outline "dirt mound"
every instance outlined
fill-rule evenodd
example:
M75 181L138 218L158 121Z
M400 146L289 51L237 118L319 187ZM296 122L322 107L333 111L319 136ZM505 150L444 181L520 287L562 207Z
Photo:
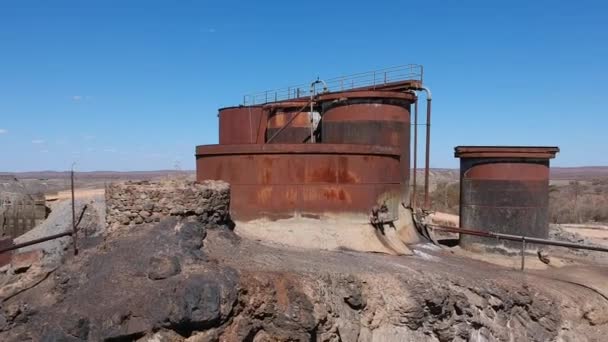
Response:
M109 236L96 248L89 249L48 275L39 285L2 302L0 340L80 341L91 340L120 341L418 341L479 341L508 340L523 341L572 340L581 341L598 339L607 332L608 301L596 291L568 282L546 278L542 273L528 274L448 255L441 249L415 249L415 256L405 257L364 253L298 250L268 246L237 236L223 224L201 222L195 217L183 218L171 217L159 223L141 225L118 237Z
M382 253L394 255L410 255L411 251L398 237L395 228L386 227L382 230L375 228L368 223L354 220L347 220L343 218L326 218L321 220L301 217L275 221L261 220L246 222L237 222L235 230L238 235L255 240L298 248L322 250L345 250Z

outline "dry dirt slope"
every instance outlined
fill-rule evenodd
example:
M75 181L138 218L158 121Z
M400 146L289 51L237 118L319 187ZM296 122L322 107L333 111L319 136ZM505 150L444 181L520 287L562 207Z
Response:
M240 238L224 226L170 218L158 224L144 225L126 232L119 238L108 237L105 243L87 250L52 273L38 286L4 302L0 341L82 341L86 340L133 341L324 341L600 341L608 331L608 300L596 291L570 282L552 279L547 272L524 273L452 256L440 250L418 248L415 256L404 257L348 252L315 252L268 246Z

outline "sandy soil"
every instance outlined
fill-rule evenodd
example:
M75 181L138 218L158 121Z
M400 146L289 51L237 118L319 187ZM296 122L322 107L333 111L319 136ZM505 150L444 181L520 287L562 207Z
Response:
M75 195L74 193L76 199L85 199L98 196L102 196L105 194L105 190L102 187L97 189L75 189ZM56 194L50 194L45 196L47 201L63 200L67 200L71 199L71 190L64 190L66 191L61 191Z
M579 235L593 243L598 244L608 244L608 226L599 224L567 224L563 225L560 225L561 229L565 231L570 233L574 233Z
M376 229L369 224L360 220L348 220L333 218L321 220L306 218L293 218L279 221L258 220L247 222L237 222L235 232L241 236L253 240L274 243L279 245L310 249L333 250L346 250L381 253L395 255L411 255L409 248L402 242L394 228L386 227L383 232Z

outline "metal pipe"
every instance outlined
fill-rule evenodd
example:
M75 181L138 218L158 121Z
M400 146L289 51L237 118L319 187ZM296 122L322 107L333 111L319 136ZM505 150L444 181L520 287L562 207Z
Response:
M311 83L310 90L310 141L311 143L315 143L314 131L315 129L314 124L313 107L315 92L316 84L323 84L323 92L327 92L328 88L326 82L317 78L317 80L316 80Z
M526 241L525 237L522 237L521 254L521 271L523 271L525 267L525 255Z
M67 236L71 236L73 233L72 231L68 231L66 232L65 232L37 239L22 243L11 246L6 248L0 249L0 254L17 249L44 242L55 239Z
M432 96L431 92L429 88L421 85L420 90L425 91L427 98L426 136L425 166L425 175L424 186L425 190L424 199L424 205L425 209L429 209L430 205L429 190L429 180L430 158L430 139L431 117L431 108Z
M467 235L471 235L489 238L493 238L514 241L524 241L528 243L548 245L571 248L604 252L608 252L608 248L597 246L592 246L560 241L538 238L523 236L483 231L466 229L454 227L449 227L440 225L428 224L432 228L455 233L459 233Z
M308 106L308 102L307 104L302 107L302 108L298 110L298 112L289 119L288 122L287 121L283 127L282 127L265 142L268 143L269 143L277 136L294 121L297 116Z
M414 208L416 207L417 182L417 151L418 147L417 143L418 137L418 99L416 95L414 104L414 134L413 141L414 139L413 146L413 173L412 177L413 189L413 193L411 197L411 207ZM414 96L416 94L414 90Z
M72 232L73 244L73 251L74 255L78 255L77 242L77 226L76 222L75 203L74 179L74 167L75 163L72 164L71 173L71 198L72 220L72 226L73 234Z

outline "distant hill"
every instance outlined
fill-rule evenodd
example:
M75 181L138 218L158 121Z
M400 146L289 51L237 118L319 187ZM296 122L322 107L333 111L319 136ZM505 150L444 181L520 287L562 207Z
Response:
M602 178L608 178L608 166L588 166L584 167L551 167L551 179L558 180L588 180Z
M119 180L144 180L175 175L190 175L195 173L195 171L189 170L180 171L174 170L158 170L154 171L127 171L123 172L119 171L99 171L77 172L77 178L82 180L91 179ZM13 176L19 179L66 179L70 177L70 171L33 171L31 172L18 172L6 173L0 172L0 177L5 176Z
M194 176L195 170L185 170L181 171L173 170L157 170L155 171L101 171L77 172L77 179L82 181L101 180L109 181L116 180L147 180L162 177L169 177L178 175L182 175ZM586 166L582 167L551 167L551 180L589 180L601 178L608 178L608 166ZM69 179L70 175L70 171L36 171L32 172L0 172L0 178L4 177L7 178L15 177L19 179L57 180L62 179ZM430 175L433 181L457 181L459 177L459 169L435 168L430 169ZM423 182L424 170L419 168L417 174L419 182Z

